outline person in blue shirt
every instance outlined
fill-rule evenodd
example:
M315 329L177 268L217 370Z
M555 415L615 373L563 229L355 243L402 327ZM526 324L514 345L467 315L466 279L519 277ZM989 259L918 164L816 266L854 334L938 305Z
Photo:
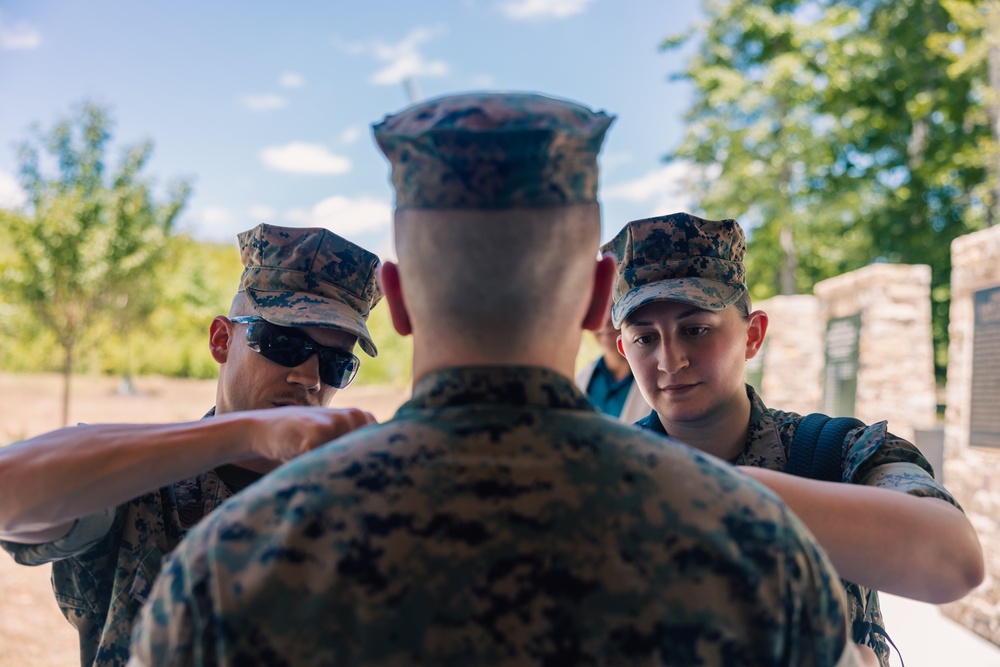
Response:
M594 337L601 349L601 356L581 369L575 379L576 385L599 411L627 423L633 423L649 414L650 408L638 388L627 360L618 350L617 343L620 332L612 323L610 304L603 326L592 332Z

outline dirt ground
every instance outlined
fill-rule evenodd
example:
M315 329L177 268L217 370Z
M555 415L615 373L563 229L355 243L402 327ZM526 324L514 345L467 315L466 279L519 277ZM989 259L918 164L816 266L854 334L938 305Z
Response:
M80 664L76 633L59 612L49 585L50 566L26 567L17 565L8 554L0 551L0 667L63 667ZM146 422L165 422L200 418L214 403L215 382L140 376L133 383L134 395L124 395L118 392L119 382L113 378L76 377L73 381L69 423ZM46 374L18 375L0 374L0 447L60 427L61 376ZM333 406L354 406L371 411L379 421L387 420L408 396L408 388L353 386L334 397Z

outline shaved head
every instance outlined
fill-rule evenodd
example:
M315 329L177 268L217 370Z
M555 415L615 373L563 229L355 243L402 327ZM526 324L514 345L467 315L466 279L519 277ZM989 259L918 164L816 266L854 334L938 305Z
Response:
M597 251L600 240L600 207L595 202L578 205L496 210L445 210L397 209L395 219L395 237L405 301L416 330L458 333L482 350L504 355L537 341L539 336L563 336L574 328L578 334L590 298Z

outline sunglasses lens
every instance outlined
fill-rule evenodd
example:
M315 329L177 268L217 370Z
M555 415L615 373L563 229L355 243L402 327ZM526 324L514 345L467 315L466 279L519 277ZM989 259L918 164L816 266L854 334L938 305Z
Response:
M344 388L349 385L356 375L361 361L355 355L342 351L325 349L320 357L320 378L322 382L336 388Z
M286 367L294 367L303 363L313 354L318 354L320 379L323 383L336 388L343 388L349 385L358 372L360 361L356 356L346 351L323 347L296 330L271 324L265 321L250 323L247 330L247 341L250 347L269 360Z
M249 325L247 333L247 340L261 355L271 361L287 367L294 367L304 362L313 352L311 342L296 334L292 330L272 325L266 322L255 322Z

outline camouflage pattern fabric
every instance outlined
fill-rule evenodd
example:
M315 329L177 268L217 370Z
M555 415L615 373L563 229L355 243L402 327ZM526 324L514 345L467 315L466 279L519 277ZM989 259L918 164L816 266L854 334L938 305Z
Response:
M325 229L319 228L294 228L263 224L237 235L244 268L239 289L245 292L260 315L273 324L292 327L317 326L336 328L357 335L362 349L370 356L377 357L377 349L365 324L370 312L382 297L377 277L380 261L376 255Z
M479 367L446 369L425 376L392 420L357 431L288 463L233 499L200 524L171 556L136 624L131 665L519 665L829 666L857 664L847 647L846 604L832 566L799 522L774 495L718 460L597 413L570 379L539 367Z
M67 545L78 541L75 534L89 525L87 520L79 520L68 535L54 542L35 545L0 542L1 546L20 564L37 565L52 562L52 585L60 611L79 632L81 664L97 667L121 667L127 663L133 622L160 569L162 558L176 547L186 533L201 519L233 494L214 470L133 499L115 509L111 525L96 539L69 549Z
M613 117L569 101L533 94L470 93L443 97L413 105L373 126L375 140L392 165L391 178L396 197L395 208L442 209L494 209L564 205L596 201L598 181L597 155Z
M883 421L850 431L844 441L844 465L842 482L880 487L914 495L941 499L961 509L954 497L935 479L932 466L915 446L887 431L887 423ZM746 386L751 403L751 412L747 444L742 453L731 463L783 471L787 464L789 448L794 439L795 430L802 419L802 415L767 408L751 386ZM869 623L885 631L885 624L879 607L877 591L843 580L849 608L854 642L868 645L875 651L884 667L889 666L889 647L882 635L869 630ZM668 435L654 410L650 415L636 424L640 427Z
M744 233L735 220L706 220L684 212L628 222L615 237L601 248L602 252L612 252L618 260L618 275L613 291L612 321L615 327L619 329L628 315L645 304L656 301L674 301L686 303L708 310L720 310L734 303L746 290L743 260L746 249Z

